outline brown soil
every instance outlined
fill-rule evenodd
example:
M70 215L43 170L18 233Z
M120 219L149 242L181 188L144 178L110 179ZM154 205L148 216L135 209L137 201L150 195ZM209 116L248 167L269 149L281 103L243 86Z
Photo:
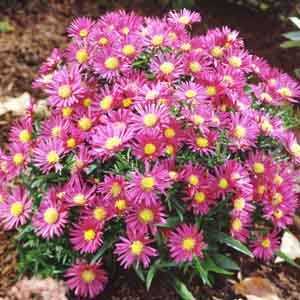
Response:
M0 19L6 19L14 26L14 31L6 33L0 33L0 101L8 96L16 96L26 91L37 97L41 96L31 89L31 83L37 71L38 67L54 47L64 47L68 41L65 32L66 27L74 16L82 15L99 16L109 5L109 9L124 7L128 9L135 9L138 13L150 15L160 15L169 9L158 6L157 1L144 0L120 1L107 1L51 0L47 1L39 0L24 1L10 0L1 0L0 5ZM290 25L281 23L274 16L253 11L217 0L197 0L197 9L201 12L205 22L194 30L201 33L208 28L225 25L240 30L248 48L254 53L268 59L274 66L279 67L292 75L295 68L300 66L300 51L280 49L279 45L282 40L281 34L292 29ZM97 299L126 300L141 299L148 300L171 299L175 300L180 299L167 284L163 274L158 276L154 282L150 293L146 293L142 283L136 278L135 274L121 272L116 280L112 281L103 295ZM279 288L282 298L288 300L300 300L300 271L288 266L277 266L261 265L256 262L241 259L242 267L242 273L244 277L259 274L268 278ZM16 269L15 251L9 240L9 236L0 231L0 298L15 279ZM231 282L219 277L213 289L201 286L199 279L190 286L197 299L231 300L236 298L233 291ZM4 142L8 118L1 117L0 124L0 145Z

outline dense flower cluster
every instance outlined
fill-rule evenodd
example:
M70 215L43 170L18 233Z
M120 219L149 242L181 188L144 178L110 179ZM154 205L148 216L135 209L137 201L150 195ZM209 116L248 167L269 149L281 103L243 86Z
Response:
M178 263L191 262L194 257L204 258L207 247L206 234L195 220L208 214L222 201L226 201L229 208L227 230L235 239L249 244L257 258L270 259L278 248L281 231L291 224L298 203L294 188L295 165L300 162L300 147L293 132L285 128L283 120L267 108L281 106L299 101L300 87L294 80L277 69L270 67L265 60L249 53L238 33L226 27L209 30L205 35L191 36L191 24L202 21L199 13L185 10L171 13L161 19L144 17L122 11L107 13L95 21L88 18L76 18L67 30L72 40L64 52L55 48L40 70L33 87L42 89L47 95L50 115L42 121L36 121L34 103L26 115L12 126L9 137L10 143L7 151L0 151L0 219L5 229L16 229L31 220L36 234L44 239L57 239L68 235L71 246L82 256L66 272L67 283L76 295L93 297L103 290L107 281L107 275L100 263L94 263L88 259L105 244L104 234L113 221L123 223L123 232L111 250L124 268L138 265L148 268L153 258L160 255L155 236L161 234L170 259ZM22 181L25 177L36 176L47 178L68 177L44 188L38 187L38 196ZM272 148L261 147L261 140L267 140L282 150L286 159L281 161L272 157ZM167 226L169 218L177 215L172 202L180 203L183 220L179 225ZM121 159L125 162L125 169L118 167Z

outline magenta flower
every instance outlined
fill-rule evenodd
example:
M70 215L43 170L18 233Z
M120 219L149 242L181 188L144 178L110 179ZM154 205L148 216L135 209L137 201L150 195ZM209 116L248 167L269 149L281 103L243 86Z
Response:
M120 242L116 244L116 247L114 252L118 257L117 259L120 263L120 265L127 269L134 264L142 264L145 269L150 265L150 258L157 256L157 251L153 248L148 245L153 242L148 237L143 234L134 232L127 232L127 237L120 237Z
M67 270L65 274L66 282L69 288L74 291L74 295L82 297L89 297L93 298L103 291L106 285L108 280L107 273L102 269L102 265L98 263L99 264L89 264L82 262L78 262L73 265Z
M197 12L193 12L189 10L184 8L178 12L176 11L172 11L168 13L168 21L176 25L188 26L192 24L197 22L201 22L201 17L199 13Z
M34 227L37 234L38 235L46 239L51 239L55 236L58 237L62 235L65 227L68 222L68 210L66 206L62 203L60 199L57 198L57 192L54 188L48 192L46 196L42 201L40 206L32 222Z
M85 253L95 253L103 243L102 238L102 225L98 222L92 219L81 219L76 225L75 223L73 227L70 231L70 241L74 249L78 251L82 254Z
M25 225L28 220L30 216L32 209L32 203L27 192L24 188L18 186L9 192L10 194L5 202L2 203L0 207L0 221L3 226L5 230L11 230L19 227Z
M57 139L41 139L40 137L39 141L36 146L33 150L33 161L37 167L38 166L44 173L47 173L53 170L58 171L62 169L61 160L64 154L65 148L64 150L64 145L62 141Z
M247 213L237 216L234 216L231 218L230 231L231 236L236 239L242 242L246 242L249 237L249 230L251 223L250 215Z
M79 100L83 97L85 89L82 86L80 71L78 67L74 66L69 68L64 67L54 73L52 81L50 82L46 91L49 96L48 101L51 106L64 107L72 105L79 102Z
M28 145L32 143L33 134L32 121L31 117L26 116L21 119L14 122L10 130L9 137L10 142L14 142L21 143Z
M74 19L71 24L67 30L69 36L77 40L85 40L89 35L94 24L94 23L90 18L86 17L80 17Z
M107 201L111 201L109 200L120 198L124 195L125 191L125 186L126 182L124 177L119 175L105 175L103 180L98 186L98 192L99 192L104 196L104 200Z
M196 226L192 225L182 224L173 231L171 233L168 244L170 251L171 258L176 262L179 263L183 262L192 261L194 257L198 257L203 258L203 249L207 248L203 240L203 234L198 230Z
M280 241L278 236L278 232L274 231L272 231L265 235L257 236L255 240L252 243L252 249L254 256L265 261L267 261L273 258L276 251L279 250Z
M62 139L63 136L66 135L71 125L70 121L66 119L62 118L62 116L53 115L42 123L42 129L41 136L46 137L44 138Z
M179 85L176 91L175 95L178 100L183 102L184 103L196 104L201 101L207 99L207 95L205 92L205 88L200 85L196 83L192 82L187 82Z

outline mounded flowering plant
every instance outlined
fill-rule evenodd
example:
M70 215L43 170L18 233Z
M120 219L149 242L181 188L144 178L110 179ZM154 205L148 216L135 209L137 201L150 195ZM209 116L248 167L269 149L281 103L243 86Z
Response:
M185 10L173 11L162 18L149 18L122 11L108 13L95 20L83 17L74 20L67 31L72 41L65 50L55 49L42 65L33 86L43 90L47 97L49 112L47 118L38 115L34 101L25 116L13 125L9 134L9 144L0 153L0 218L2 226L8 230L17 230L20 272L63 277L74 294L80 297L94 297L103 291L117 264L126 269L133 268L149 289L156 272L169 271L176 289L184 299L190 299L188 290L174 274L174 268L199 276L205 284L213 284L213 272L228 275L239 268L231 257L234 249L257 259L269 261L279 252L280 239L287 226L291 225L298 203L295 187L296 168L300 161L300 146L292 129L300 125L295 106L300 99L300 87L294 80L262 59L248 52L238 32L225 27L209 30L205 35L192 36L192 24L201 21L200 13Z

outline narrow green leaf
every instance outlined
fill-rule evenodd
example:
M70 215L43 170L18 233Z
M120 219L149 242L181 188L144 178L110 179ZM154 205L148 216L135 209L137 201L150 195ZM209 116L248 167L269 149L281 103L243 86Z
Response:
M216 264L211 257L208 256L203 263L203 268L208 272L212 272L225 275L233 275L233 272L231 272L217 265Z
M178 279L179 278L173 277L172 278L172 285L176 291L179 296L180 296L182 300L196 300L196 299L183 282Z
M300 18L296 17L291 17L289 18L292 23L294 23L300 30Z
M299 269L300 269L300 265L298 264L294 261L288 256L284 253L281 251L279 251L276 253L278 257L282 258L284 261L293 266Z
M236 271L240 270L240 268L236 262L229 257L221 254L214 254L213 257L217 265L221 266L223 268L228 270L232 270Z
M280 47L285 48L287 48L300 47L300 41L287 41L282 43L281 42Z
M251 251L243 244L239 241L223 233L219 233L217 236L219 242L225 244L230 247L236 250L253 258L253 255Z
M147 291L149 291L153 280L157 271L157 265L155 264L151 266L147 273L146 280L146 287Z
M139 268L140 267L136 265L133 267L136 273L143 283L144 281L145 283L145 276L143 270Z
M193 263L194 261L194 266L197 273L200 277L203 283L203 284L211 286L211 284L208 277L208 272L202 265L199 259L198 258L194 258Z
M283 34L283 36L290 40L295 41L300 41L300 31L292 31L294 32L290 32Z

